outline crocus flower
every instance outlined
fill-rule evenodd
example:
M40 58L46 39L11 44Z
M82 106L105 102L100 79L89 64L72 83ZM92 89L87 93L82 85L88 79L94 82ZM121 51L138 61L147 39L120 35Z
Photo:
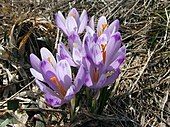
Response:
M103 34L103 33L107 35L108 38L112 36L114 33L118 32L120 26L119 24L119 20L117 19L113 21L110 25L107 23L107 20L105 16L101 16L98 21L97 26L97 30L95 31L94 16L90 19L89 24L90 25L86 27L86 30L92 35L97 32L97 36L99 36Z
M80 89L84 82L83 80L84 74L85 74L83 64L79 69L77 75L73 82L71 68L69 64L66 60L62 60L57 62L51 52L46 48L41 48L41 50L40 51L42 60L39 59L36 55L32 54L30 56L30 60L32 67L30 70L32 74L35 78L36 80L36 84L39 86L40 90L44 92L46 102L50 105L54 107L56 107L60 106L65 103L69 102Z
M72 34L68 39L70 40L67 47L62 43L60 42L57 46L57 58L58 60L65 59L69 62L70 65L76 67L80 67L82 63L82 59L85 54L85 49L84 51L83 43L80 38L78 34L76 33Z
M120 73L120 66L123 62L125 58L125 55L126 49L124 45L122 46L121 36L119 32L116 32L110 35L106 35L111 33L105 32L107 33L103 32L100 36L97 35L101 32L98 32L96 35L95 32L92 36L91 33L87 34L86 38L85 43L86 58L83 59L83 63L86 67L86 77L85 81L86 86L87 86L94 89L99 89L110 84L114 82L119 75ZM110 37L110 38L107 37L111 36Z
M82 15L81 13L80 17L78 11L74 8L69 11L71 12L69 12L67 17L65 18L61 12L59 10L58 13L55 14L55 20L56 24L68 37L72 35L72 33L76 32L76 33L80 34L83 33L84 30L87 24L88 18L86 10L83 10Z

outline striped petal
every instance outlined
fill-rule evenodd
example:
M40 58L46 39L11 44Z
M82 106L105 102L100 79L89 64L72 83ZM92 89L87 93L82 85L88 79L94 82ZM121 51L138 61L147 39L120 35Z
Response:
M114 56L120 48L121 44L121 36L119 32L116 32L110 39L106 47L106 63L105 63L107 67L113 60Z
M47 48L44 47L40 49L40 53L41 53L42 60L46 60L50 62L48 63L51 63L55 69L56 65L56 61L53 55Z
M56 14L55 15L55 22L58 27L67 35L68 35L68 34L65 24L66 24L66 20L61 12L60 11Z
M60 82L62 82L62 85L67 89L71 86L72 82L72 79L71 68L69 64L66 60L62 60L58 62L57 65L56 70L57 76Z
M63 59L67 60L71 67L72 66L76 66L76 64L74 63L70 53L67 49L63 43L59 43L58 46L58 54L57 52L58 61L59 61Z
M101 16L99 19L97 26L97 33L100 37L101 33L102 35L104 31L105 31L107 27L107 21L105 16Z
M78 28L76 20L72 17L67 17L66 20L66 27L68 31L69 35L70 35L76 31L77 33Z

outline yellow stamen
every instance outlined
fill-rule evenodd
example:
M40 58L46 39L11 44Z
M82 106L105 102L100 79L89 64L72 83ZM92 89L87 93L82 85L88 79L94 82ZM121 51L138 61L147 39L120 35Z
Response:
M108 24L106 23L104 24L102 24L102 30L104 31L108 26Z
M67 16L72 16L75 20L76 18L76 14L75 13L71 13Z
M57 77L55 76L54 76L50 78L50 81L55 84L58 89L59 90L62 97L63 99L66 94L66 90L65 89L59 81Z
M92 77L93 81L93 82L97 83L99 79L99 72L96 67L93 71L93 79Z
M51 63L52 63L51 60L51 58L49 57L46 59Z
M103 23L101 26L101 28L98 33L99 36L107 29L108 25L107 23Z
M103 63L105 63L106 59L106 44L101 44L102 52L103 59Z

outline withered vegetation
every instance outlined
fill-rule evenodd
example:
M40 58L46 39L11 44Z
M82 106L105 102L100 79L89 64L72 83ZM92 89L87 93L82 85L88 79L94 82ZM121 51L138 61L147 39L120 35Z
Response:
M122 127L165 127L170 126L170 85L170 27L170 2L166 0L85 0L5 0L0 0L0 125L13 125L10 120L14 117L14 124L22 127L25 126L45 126L50 127L59 125L62 126L89 127L94 126L109 127L107 126ZM66 13L74 6L80 12L85 8L88 12L89 16L95 15L96 19L104 14L111 23L115 19L119 19L121 24L120 32L121 32L123 41L127 48L127 56L126 61L122 67L122 72L117 80L107 105L104 110L103 114L99 115L91 114L84 109L78 110L78 115L73 122L69 122L67 114L68 110L54 109L49 107L45 104L41 93L36 86L29 71L30 66L29 55L32 52L39 55L40 48L44 46L46 47L55 53L56 43L63 39L63 35L55 25L54 18L54 14L59 10ZM11 100L14 105L19 101L19 105L17 107L17 113L7 109L9 109ZM13 111L16 107L12 107Z

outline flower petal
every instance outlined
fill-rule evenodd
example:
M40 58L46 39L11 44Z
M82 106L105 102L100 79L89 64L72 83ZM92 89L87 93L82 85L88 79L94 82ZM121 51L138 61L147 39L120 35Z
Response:
M101 63L102 63L103 59L101 50L99 45L98 44L94 44L92 48L90 50L92 59L95 64L98 65Z
M76 31L77 33L77 29L78 29L76 20L71 16L69 17L67 17L66 20L66 27L68 31L69 35L69 36Z
M62 60L58 62L56 68L56 70L57 76L60 81L61 83L62 81L62 85L67 89L71 86L72 82L72 79L71 68L69 64L66 60Z
M85 81L85 85L88 87L92 87L93 85L93 84L91 76L89 72L86 72Z
M73 32L68 38L69 44L71 51L73 48L73 43L78 43L78 45L81 45L82 43L80 37L77 32Z
M84 30L87 25L88 18L87 13L84 9L80 17L80 22L79 26L78 33L83 33Z
M118 70L114 70L113 74L111 76L107 77L107 82L106 80L105 86L110 84L114 82L118 77L120 73L120 69L116 69Z
M54 91L49 88L43 83L37 80L36 79L36 84L39 86L40 90L44 92L45 94L45 99L48 104L54 107L56 107L60 106L65 102L63 101L62 101Z
M30 61L32 66L36 71L40 72L40 60L35 54L31 53L30 56Z
M68 35L68 33L65 25L66 23L66 21L63 15L59 10L57 14L55 14L55 22L58 27L67 35Z
M118 69L123 62L124 62L125 58L125 53L120 52L117 58L115 58L117 59L113 61L107 68L108 71L110 71Z
M59 94L59 97L62 98L65 96L67 88L65 86L63 81L59 80L59 79L53 72L49 71L46 72L46 77L47 77L50 84L49 83L50 88L51 86L55 86L56 89L58 94Z
M42 60L47 60L52 64L55 69L56 65L56 61L53 55L47 48L44 47L40 49L40 53L41 53Z
M44 79L41 73L40 73L33 68L30 68L30 71L33 76L37 79L41 81L44 81Z
M109 26L108 29L110 33L110 37L111 36L115 33L118 32L119 28L120 28L120 24L118 19L114 20Z
M91 72L92 68L91 70L91 64L87 58L85 56L82 61L83 66L84 64L85 70L85 79L84 77L85 81L85 85L89 87L92 86L93 86L93 84L91 76L92 70Z
M82 55L83 51L83 48L81 47L82 46L77 43L74 43L73 46L73 59L76 64L79 65L81 64L83 53Z
M89 22L89 26L94 32L95 28L94 17L95 16L92 16Z
M74 92L77 93L82 87L85 82L85 77L84 79L85 75L85 70L84 65L81 65L75 78L74 82L75 88Z
M72 16L76 21L77 23L79 19L79 14L77 10L74 8L72 8L68 14L68 16Z
M105 86L106 78L107 77L103 74L102 74L99 79L97 83L90 88L96 89L99 89Z
M45 95L45 99L47 103L48 104L54 107L58 107L64 104L65 103L67 103L65 101L61 99L56 96L51 95L53 94L47 93Z
M103 45L107 44L108 40L108 39L106 34L101 34L97 41L97 42L99 45Z
M106 66L106 63L105 66L107 69L108 67L111 68L109 67L113 65L115 66L117 65L114 65L114 60L115 61L118 60L119 60L119 62L123 61L126 57L126 48L124 44L112 58L110 61L113 61L109 66Z
M90 32L91 37L92 36L96 33L95 32L91 27L87 26L86 25L86 30L89 34Z
M57 90L56 87L57 86L53 84L50 80L51 77L48 76L50 75L46 75L49 73L46 72L50 72L49 71L55 74L56 75L55 69L53 67L48 61L43 60L40 64L42 74L45 81L53 90Z
M58 54L57 52L58 61L59 61L63 59L67 60L70 65L70 66L74 66L75 68L76 64L74 63L69 51L67 49L63 43L59 43L58 46Z
M71 85L69 89L68 89L64 99L68 101L69 101L74 97L76 93L75 92L75 86L73 85Z
M100 35L102 34L107 27L107 20L105 16L101 16L99 19L97 26L97 34Z
M105 63L107 67L113 60L114 56L117 52L119 49L121 45L121 36L119 32L116 32L110 39L106 47L106 63Z

